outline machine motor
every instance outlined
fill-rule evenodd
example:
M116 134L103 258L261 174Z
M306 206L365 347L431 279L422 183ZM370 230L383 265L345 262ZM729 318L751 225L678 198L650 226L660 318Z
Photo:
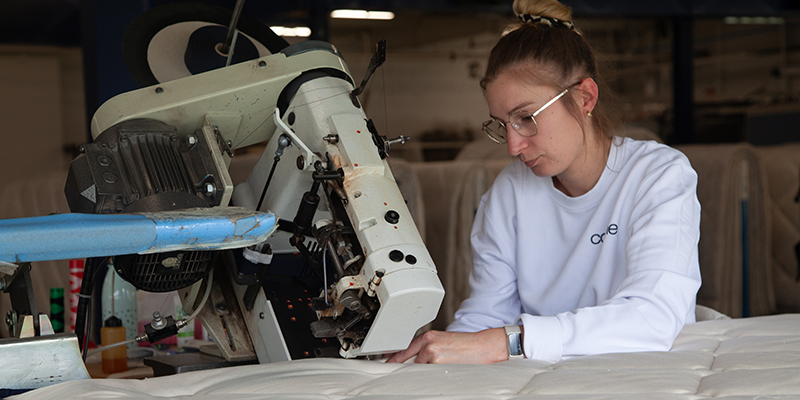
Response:
M182 133L175 127L153 119L134 119L121 122L107 129L91 143L84 146L82 154L72 161L65 187L66 198L72 212L102 214L171 211L192 208L206 208L221 205L225 188L220 173L211 155L210 146L202 132ZM219 251L175 251L163 253L122 255L115 257L115 267L122 278L130 282L139 289L151 292L166 292L189 286L207 274L208 269L215 263Z

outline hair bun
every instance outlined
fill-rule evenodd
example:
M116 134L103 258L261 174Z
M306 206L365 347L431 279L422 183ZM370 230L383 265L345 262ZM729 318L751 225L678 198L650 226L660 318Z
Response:
M526 23L536 24L539 23L545 24L549 26L567 29L571 30L575 30L574 24L570 21L563 21L558 19L545 16L525 14L519 14L518 16L520 20Z

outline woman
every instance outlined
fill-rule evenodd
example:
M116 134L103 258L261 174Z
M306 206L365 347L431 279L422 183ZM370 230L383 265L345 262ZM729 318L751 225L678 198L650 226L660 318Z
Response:
M694 322L695 298L701 282L697 254L700 208L696 195L697 176L686 157L678 151L656 143L613 137L613 127L601 106L593 51L572 24L570 9L553 0L515 0L513 8L523 22L501 38L492 51L482 83L491 118L482 128L497 143L506 143L510 154L520 159L504 169L481 201L471 235L474 265L470 280L471 296L463 302L447 332L430 331L414 339L408 349L392 355L387 362L403 362L415 356L418 363L492 363L519 356L554 362L570 356L617 352L668 350L684 324Z

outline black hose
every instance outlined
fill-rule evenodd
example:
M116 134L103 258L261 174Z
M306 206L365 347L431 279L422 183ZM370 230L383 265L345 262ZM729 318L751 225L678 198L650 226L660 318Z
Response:
M93 287L94 277L99 266L106 262L108 257L100 257L98 258L90 258L86 260L85 267L80 289L77 309L76 314L75 331L85 359L86 350L89 334L87 321L87 311L91 298Z

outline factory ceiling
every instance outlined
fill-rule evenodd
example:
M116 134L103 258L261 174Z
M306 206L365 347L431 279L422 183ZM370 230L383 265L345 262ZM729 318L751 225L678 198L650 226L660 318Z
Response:
M116 9L129 14L138 10L143 11L159 5L178 2L167 0L118 0L99 7L103 0L11 0L0 3L0 44L39 44L63 46L81 46L81 21L97 17L97 12L112 12ZM510 0L295 0L277 1L251 0L244 3L244 14L269 24L303 24L314 12L343 8L353 8L395 11L407 11L440 15L461 15L473 13L495 13L501 15L510 13ZM608 17L677 17L742 16L777 16L798 15L800 11L800 0L563 0L581 17L601 16ZM193 2L213 4L230 8L234 8L235 0L204 0Z

